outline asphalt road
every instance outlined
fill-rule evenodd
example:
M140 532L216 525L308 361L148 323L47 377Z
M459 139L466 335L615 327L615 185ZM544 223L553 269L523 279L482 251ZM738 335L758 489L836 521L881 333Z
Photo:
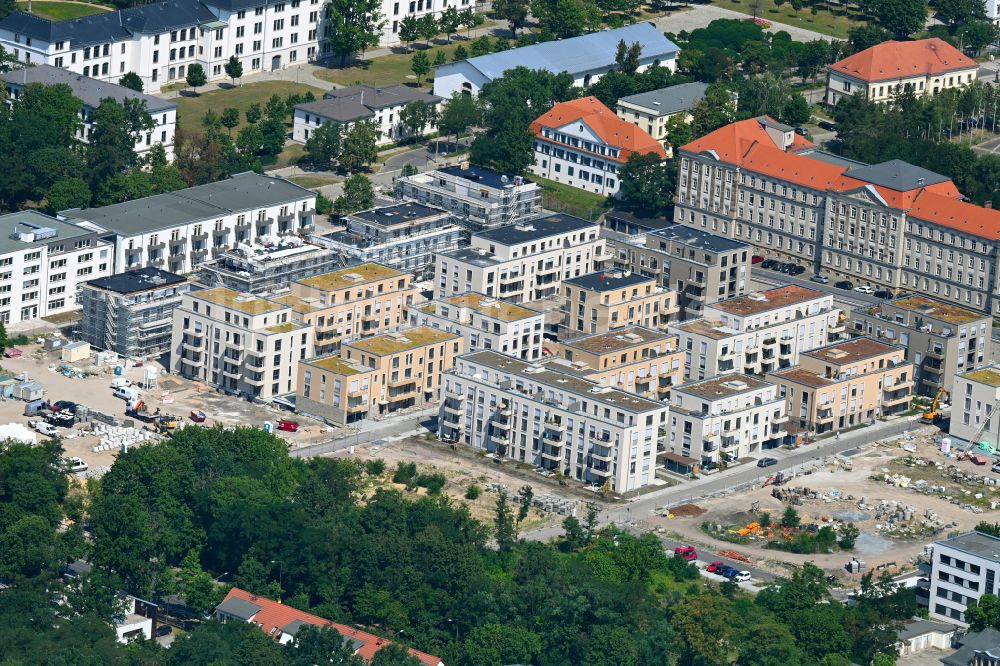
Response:
M832 294L836 300L841 301L853 307L866 307L884 302L880 298L854 291L848 291L836 288L833 283L838 280L832 280L827 285L809 280L810 274L808 270L800 276L793 276L770 270L760 268L760 264L756 264L752 270L751 276L754 281L767 282L775 284L793 284ZM861 284L855 281L855 286Z

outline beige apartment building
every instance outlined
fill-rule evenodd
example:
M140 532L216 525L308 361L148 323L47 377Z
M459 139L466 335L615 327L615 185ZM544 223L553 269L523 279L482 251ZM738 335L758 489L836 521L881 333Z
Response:
M299 365L296 407L299 411L333 423L346 424L412 407L424 407L438 397L442 374L453 367L455 357L463 352L463 339L458 335L424 326L367 338L342 345L339 354L306 359Z
M850 316L851 332L896 344L905 349L907 361L915 367L916 393L927 396L934 396L941 390L950 392L956 376L983 365L991 359L991 344L992 317L947 302L933 299L923 295L909 295L867 309L854 311Z
M171 342L171 370L176 374L248 399L268 401L277 396L294 392L299 361L313 355L313 337L309 326L296 321L291 308L275 301L219 287L184 294L181 304L174 312Z
M905 361L905 349L866 337L859 337L803 353L798 366L769 373L767 379L777 385L786 402L787 413L795 430L820 434L870 423L878 418L902 413L908 409L914 387L913 364Z
M764 116L733 123L681 147L675 214L676 222L752 243L759 255L799 264L835 280L845 280L895 292L915 291L1000 317L1000 271L997 266L1000 211L964 202L955 184L944 176L896 159L871 166L823 152L791 128Z
M564 281L563 290L565 298L566 330L577 333L604 333L632 326L641 326L649 328L663 328L673 320L678 311L676 293L666 290L659 286L656 279L627 271L612 270L585 274Z
M656 400L669 400L671 388L682 384L684 371L684 353L678 349L677 336L645 327L634 326L613 332L592 334L554 343L554 350L559 357L548 362L548 366L563 372L573 373L603 386L608 386Z
M289 284L290 292L275 299L293 310L297 319L313 328L316 355L325 355L336 351L342 342L393 330L405 324L405 307L411 303L418 291L411 286L412 275L383 265L369 262L295 281Z
M464 293L475 292L516 303L526 303L558 295L564 279L579 276L600 269L602 262L610 258L596 224L566 214L552 214L547 216L520 223L487 230L471 235L470 247L437 255L435 259L435 297L439 300Z
M1000 447L1000 417L994 418L1000 408L1000 368L995 363L974 370L956 375L951 393L953 398L949 430L949 436L966 444L977 445L984 442L996 448Z

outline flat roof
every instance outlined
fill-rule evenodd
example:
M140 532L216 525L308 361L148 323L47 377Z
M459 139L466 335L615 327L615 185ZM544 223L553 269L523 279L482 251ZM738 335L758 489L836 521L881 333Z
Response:
M448 215L448 211L414 202L403 202L393 205L380 207L351 214L348 217L383 226L388 226L412 222L423 219L444 215Z
M469 353L462 357L467 361L549 386L555 390L572 392L593 401L624 409L633 412L642 412L666 407L665 404L636 395L608 387L603 387L592 381L581 378L570 373L554 370L550 365L533 365L516 358L490 350Z
M469 292L446 299L448 304L463 307L467 307L489 317L508 322L543 315L541 312L494 297L488 296L475 292Z
M710 337L714 339L721 339L738 334L738 331L730 327L723 326L721 322L699 318L700 319L687 320L673 326L674 328L695 334Z
M690 110L704 95L709 84L700 82L691 82L619 98L618 103L627 103L653 110L659 115L667 115Z
M744 374L729 374L704 380L682 384L676 387L675 391L691 395L708 400L718 400L769 387L775 385L771 382Z
M289 307L296 313L307 314L321 310L325 307L315 298L309 298L305 299L291 294L284 294L270 299Z
M877 185L896 191L905 192L922 187L949 181L948 177L898 159L870 165L860 166L846 170L847 176Z
M634 347L677 338L676 336L665 332L639 326L631 326L619 331L591 334L565 341L560 341L563 346L591 353L599 354L615 352Z
M959 325L983 319L989 319L989 315L978 313L972 311L951 303L934 299L921 295L910 295L892 300L888 304L906 310L918 313L924 316L944 321L952 324Z
M424 346L460 339L459 335L447 332L427 326L421 326L354 341L345 344L345 346L378 355L391 355Z
M86 285L99 289L124 294L134 293L159 289L167 286L184 283L188 280L183 276L168 272L155 267L142 268L88 281Z
M342 358L337 354L327 356L310 358L302 361L302 363L339 374L344 375L353 375L360 374L366 370L359 365L353 362Z
M515 245L553 236L592 228L596 229L598 225L581 218L561 213L555 213L550 215L511 225L504 226L476 233L472 236L507 245Z
M471 165L467 167L457 165L443 167L436 170L441 173L471 181L476 184L495 189L501 189L514 186L517 176L477 165ZM533 183L529 179L520 177L519 184L523 185Z
M874 357L880 356L894 352L900 352L904 350L897 346L884 343L868 337L859 337L848 340L840 341L802 353L802 355L817 359L828 363L840 365L850 364Z
M614 270L591 273L563 280L563 284L570 284L586 290L597 292L613 291L620 289L626 289L640 284L651 283L656 283L656 279L635 272Z
M935 543L946 546L996 562L1000 562L1000 538L995 537L981 532L974 531L936 542Z
M1000 369L994 366L977 369L969 372L960 374L959 376L970 380L979 383L994 387L1000 387Z
M836 384L842 381L850 381L857 378L853 377L840 380L824 376L824 375L797 366L770 372L768 376L793 382L816 388L820 388Z
M302 328L306 328L307 325L297 322L290 321L280 324L270 326L265 329L264 330L270 333L287 333Z
M671 224L673 225L651 232L649 235L680 243L691 248L713 252L724 252L749 249L753 246L749 243L723 236L682 224ZM679 259L687 259L683 257Z
M393 268L373 262L361 264L295 281L297 283L322 290L331 291L349 288L362 284L405 275L405 273Z
M34 83L49 85L65 84L69 86L75 96L87 106L96 109L104 99L110 98L120 103L127 99L135 99L145 102L147 110L152 114L176 108L176 104L152 95L144 94L117 84L88 77L62 68L44 64L37 64L0 74L0 78L10 85L24 86Z
M749 316L788 306L806 302L829 295L822 292L809 288L796 285L785 285L780 287L723 300L707 306L736 316Z
M94 231L30 210L24 210L0 215L0 255L46 245L82 236L92 236ZM12 237L15 233L23 235Z
M258 315L283 310L286 306L270 300L261 298L252 294L243 293L224 287L217 287L191 293L192 297L207 301L251 315Z
M440 256L442 256L478 266L485 267L493 266L502 263L496 257L496 255L483 248L476 248L468 247L449 252L441 253Z

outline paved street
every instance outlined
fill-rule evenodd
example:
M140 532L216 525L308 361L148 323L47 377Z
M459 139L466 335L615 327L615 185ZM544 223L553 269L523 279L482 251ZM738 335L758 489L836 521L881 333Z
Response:
M654 19L654 24L663 31L677 33L683 30L689 31L706 26L714 20L721 19L747 19L749 15L712 5L698 5L685 10L679 11ZM809 41L819 39L831 40L829 36L807 29L792 25L775 22L768 19L771 23L770 32L787 31L794 41Z

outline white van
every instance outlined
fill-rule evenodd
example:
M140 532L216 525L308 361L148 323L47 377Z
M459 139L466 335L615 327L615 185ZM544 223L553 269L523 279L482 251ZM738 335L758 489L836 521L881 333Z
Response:
M112 379L111 384L111 388L117 388L126 387L130 385L130 383L128 379L121 377L117 377Z
M113 396L124 399L127 401L133 401L139 398L139 391L133 388L126 386L121 386L113 389Z
M54 426L44 421L39 421L33 424L34 429L41 434L53 437L58 434L58 429Z

